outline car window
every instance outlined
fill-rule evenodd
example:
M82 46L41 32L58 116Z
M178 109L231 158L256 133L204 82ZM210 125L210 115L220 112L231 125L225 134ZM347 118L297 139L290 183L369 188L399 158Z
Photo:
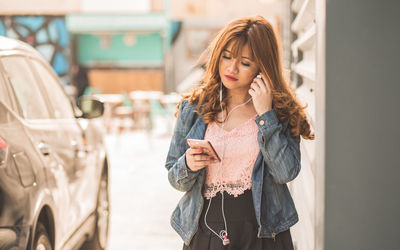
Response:
M36 60L31 60L35 70L37 71L38 75L41 79L50 101L54 111L54 118L74 118L74 115L71 104L68 98L63 91L61 86L58 81L48 69L40 62Z
M3 74L0 71L0 101L1 101L10 107L11 107L10 99L7 91L6 84Z
M18 56L12 57L5 57L1 59L2 62L15 94L17 100L21 109L22 116L27 119L46 119L50 117L47 107L36 81L32 72L27 62L24 57Z

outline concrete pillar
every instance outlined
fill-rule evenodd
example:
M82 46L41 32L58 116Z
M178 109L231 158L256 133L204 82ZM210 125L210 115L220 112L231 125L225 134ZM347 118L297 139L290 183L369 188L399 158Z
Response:
M325 104L325 181L324 250L354 250L399 249L400 220L399 216L400 206L400 108L399 54L400 37L399 30L400 16L400 1L354 0L326 1L326 4Z

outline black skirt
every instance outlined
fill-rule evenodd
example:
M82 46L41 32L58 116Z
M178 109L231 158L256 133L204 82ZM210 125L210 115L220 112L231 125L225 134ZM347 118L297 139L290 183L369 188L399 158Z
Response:
M256 219L253 206L252 191L248 189L245 193L237 197L224 193L224 208L227 225L228 237L230 241L229 245L224 246L221 239L207 228L204 220L207 208L210 200L204 199L204 204L197 231L191 241L189 246L184 245L182 250L293 250L293 245L289 229L276 235L275 240L270 238L257 238L258 225ZM224 230L224 223L221 209L222 207L222 196L219 192L212 200L207 216L207 223L215 232L219 234L221 230Z

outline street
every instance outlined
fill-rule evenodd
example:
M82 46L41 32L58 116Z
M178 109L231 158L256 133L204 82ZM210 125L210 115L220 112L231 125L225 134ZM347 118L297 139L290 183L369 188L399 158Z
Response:
M183 242L170 225L169 220L172 212L183 193L171 188L167 178L167 171L164 166L170 140L170 134L166 135L149 134L142 130L138 131L107 135L106 142L109 154L110 170L110 191L111 209L109 243L109 250L150 250L155 249L172 250L181 249Z

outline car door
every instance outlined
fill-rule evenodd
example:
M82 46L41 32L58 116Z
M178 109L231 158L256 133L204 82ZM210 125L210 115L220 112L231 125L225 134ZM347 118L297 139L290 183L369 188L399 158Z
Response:
M74 116L73 109L70 101L66 95L58 79L48 66L41 61L36 59L30 59L30 63L40 79L46 93L51 109L53 121L64 134L63 143L64 151L62 155L68 163L68 175L70 182L70 189L73 199L71 203L76 214L73 215L78 223L73 227L75 228L83 222L95 208L97 195L97 188L100 170L96 169L97 159L95 150L87 144L84 131Z
M40 187L42 179L39 174L41 163L39 156L31 148L29 144L29 139L24 132L23 126L12 114L14 104L9 94L9 90L6 83L0 62L0 139L3 143L2 153L0 161L0 228L7 226L18 225L19 226L23 224L28 225L32 222L32 213L27 208L32 207L30 201Z
M13 91L15 99L18 105L21 117L24 122L24 127L32 142L41 154L45 167L48 184L48 189L55 205L52 209L54 213L55 221L56 242L65 240L72 231L74 226L79 223L79 209L76 205L75 195L77 178L75 179L73 165L74 157L75 152L72 152L67 133L52 119L52 114L41 88L37 81L25 56L21 55L13 55L1 58L1 62Z

